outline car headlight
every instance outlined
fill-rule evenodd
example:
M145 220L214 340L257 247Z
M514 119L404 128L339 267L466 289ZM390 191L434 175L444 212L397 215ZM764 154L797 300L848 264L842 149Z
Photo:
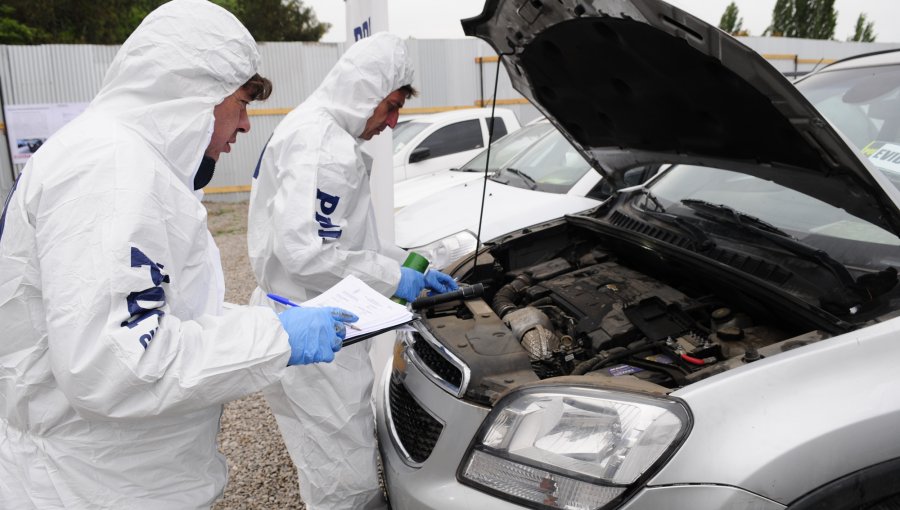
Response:
M412 250L420 254L430 261L432 267L438 269L442 269L446 267L452 262L474 250L476 246L476 238L470 231L462 231L421 247L412 248Z
M677 401L621 392L575 387L540 387L514 392L500 401L485 420L468 455L460 467L460 479L478 488L548 508L597 509L616 499L676 447L690 427L690 416L685 406Z

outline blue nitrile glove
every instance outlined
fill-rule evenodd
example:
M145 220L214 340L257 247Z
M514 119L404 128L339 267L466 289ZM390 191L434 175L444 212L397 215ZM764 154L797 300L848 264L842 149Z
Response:
M400 267L401 275L397 290L394 295L409 302L414 301L425 287L425 276L414 269L405 267Z
M288 366L333 361L335 352L340 350L342 341L346 335L345 323L358 321L358 316L350 312L339 308L323 307L292 307L277 315L289 336L291 351Z
M451 276L436 270L428 270L424 276L425 286L439 294L448 292L459 289L456 281Z

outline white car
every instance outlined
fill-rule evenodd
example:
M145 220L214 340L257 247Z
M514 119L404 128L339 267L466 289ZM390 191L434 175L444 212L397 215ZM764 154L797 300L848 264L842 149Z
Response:
M611 188L602 185L600 176L565 138L562 134L546 121L531 124L497 142L500 165L491 165L487 182L484 181L484 164L487 154L483 153L463 168L470 171L448 172L448 178L459 177L463 182L448 189L426 196L395 212L395 233L397 246L420 253L431 262L432 267L441 268L474 249L479 231L481 239L491 239L503 234L596 206L611 193ZM625 180L630 184L639 184L655 173L659 167L652 165L639 167L626 172ZM514 148L519 152L511 158L506 152ZM524 149L521 142L531 142ZM481 208L483 196L484 200L483 215Z
M393 131L393 161L395 182L419 176L447 170L460 166L472 158L488 145L490 139L490 130L491 108L471 108L418 116L400 122ZM507 109L497 108L494 112L494 140L520 128L520 124L514 112Z
M460 167L444 171L435 172L394 183L394 205L395 211L432 195L440 193L455 186L484 179L486 164L489 164L488 174L498 172L512 159L546 133L555 128L545 119L539 119L497 140L487 149L482 150L479 154Z

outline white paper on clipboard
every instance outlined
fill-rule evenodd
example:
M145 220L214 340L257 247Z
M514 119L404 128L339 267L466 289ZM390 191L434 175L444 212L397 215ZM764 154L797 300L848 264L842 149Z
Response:
M320 295L301 304L305 307L319 307L326 306L343 308L359 316L359 321L353 324L360 330L347 328L346 333L347 340L374 332L401 326L413 320L413 314L406 307L395 302L377 292L355 276L350 275Z

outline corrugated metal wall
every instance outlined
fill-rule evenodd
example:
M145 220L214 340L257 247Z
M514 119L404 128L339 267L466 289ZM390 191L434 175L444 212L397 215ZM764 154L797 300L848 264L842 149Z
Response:
M208 199L229 200L246 199L250 176L263 146L280 119L314 90L344 51L343 43L261 43L260 48L263 59L261 74L272 79L275 85L273 94L267 102L252 105L251 132L241 136L232 153L223 158L208 189L223 193L209 194ZM46 45L42 46L0 46L0 85L5 105L69 102L89 102L100 88L106 69L118 50L118 46L68 45ZM408 44L416 73L415 85L422 93L406 103L406 112L421 113L473 106L492 100L497 61L494 50L482 41L472 38L447 40L409 39ZM802 72L841 58L867 52L900 47L900 43L849 43L781 38L747 37L741 41L766 57L776 68L785 73ZM515 111L523 124L539 116L537 110L525 102L511 86L505 70L501 68L497 94L498 105ZM0 145L0 196L5 196L22 165L11 168L5 132Z
M264 103L251 106L256 109L264 108L266 109L293 108L311 94L336 62L344 50L344 44L308 43L260 43L260 51L263 63L259 73L273 80L274 86L273 95Z
M3 105L88 102L99 90L107 68L118 50L118 46L80 45L42 45L38 46L0 46L0 83ZM12 184L13 176L6 133L4 128L0 150L0 188L4 197ZM15 165L16 176L24 165Z
M265 102L251 106L251 132L241 136L232 153L222 159L208 188L218 193L208 194L209 199L241 200L247 198L246 188L259 154L272 131L284 115L303 100L315 89L343 52L343 43L260 43L260 51L264 62L259 73L270 78L275 85L272 96ZM0 82L4 104L11 105L39 103L89 102L100 88L106 70L119 46L46 45L42 46L0 46ZM477 106L480 100L489 100L492 94L496 62L479 62L479 57L494 57L493 50L484 42L474 39L452 40L408 40L416 75L415 85L422 93L408 102L405 110L414 113ZM513 103L504 106L515 111L524 123L539 114L514 91L502 69L498 98ZM0 148L0 191L4 197L11 185L14 174L18 175L24 165L16 165L11 169L5 133Z
M270 135L283 116L312 93L344 51L344 44L304 43L260 43L260 51L263 63L259 72L273 81L273 93L267 101L251 105L251 131L240 136L231 153L221 158L213 179L206 189L225 192L206 195L211 199L240 200L249 199L249 193L237 190L247 189L259 155Z

